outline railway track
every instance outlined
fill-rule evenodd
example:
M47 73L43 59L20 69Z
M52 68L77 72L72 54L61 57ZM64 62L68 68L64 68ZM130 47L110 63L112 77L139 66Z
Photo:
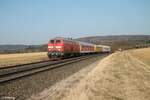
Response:
M9 82L9 81L24 77L38 73L43 71L55 69L60 67L64 65L70 64L76 62L90 58L96 56L94 55L89 55L87 56L76 57L74 58L66 59L58 61L44 61L35 63L25 64L20 65L12 66L1 68L0 69L0 83L2 83Z

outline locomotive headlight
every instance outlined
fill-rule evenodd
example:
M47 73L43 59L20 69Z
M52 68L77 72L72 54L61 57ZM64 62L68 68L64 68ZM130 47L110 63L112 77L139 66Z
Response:
M61 48L61 46L56 46L56 48Z
M50 47L50 49L54 47L52 46L48 46L49 49Z

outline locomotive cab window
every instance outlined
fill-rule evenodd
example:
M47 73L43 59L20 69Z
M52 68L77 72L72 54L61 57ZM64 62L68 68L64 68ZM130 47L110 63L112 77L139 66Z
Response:
M56 42L57 44L61 42L60 40L56 40Z
M50 40L50 43L54 44L54 40Z

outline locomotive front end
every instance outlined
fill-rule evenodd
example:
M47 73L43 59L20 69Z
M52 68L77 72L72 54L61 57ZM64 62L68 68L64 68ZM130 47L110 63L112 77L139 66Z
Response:
M64 53L63 52L63 39L59 38L54 38L56 39L51 39L48 44L48 57L51 58L59 58L63 57Z

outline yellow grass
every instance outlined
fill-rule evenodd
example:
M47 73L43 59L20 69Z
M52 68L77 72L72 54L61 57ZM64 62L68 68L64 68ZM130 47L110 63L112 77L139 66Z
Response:
M145 63L150 65L150 48L146 48L142 49L139 49L130 51L131 54L136 57L140 60L144 62Z
M0 54L0 67L8 66L13 65L22 64L34 62L46 60L48 60L47 53L45 52L39 52L37 53L28 53L14 54Z
M54 86L54 87L42 92L42 93L35 96L31 99L28 100L150 100L150 67L149 63L150 59L149 60L150 54L150 48L145 48L147 49L128 50L130 51L117 52L112 54L96 64L91 67L95 67L87 73L82 72L82 74L84 73L85 74L83 78L79 77L81 76L80 74L76 74L74 77L66 79L66 83L65 82L60 82L59 85ZM69 84L67 85L63 85L65 84Z
M149 58L150 54L150 50L149 48L147 49L143 49L135 50L131 52L127 52L129 51L115 53L105 59L97 65L94 70L89 73L77 86L70 90L69 94L62 100L150 100L150 67L147 63L143 63L143 61L149 62L150 60Z

